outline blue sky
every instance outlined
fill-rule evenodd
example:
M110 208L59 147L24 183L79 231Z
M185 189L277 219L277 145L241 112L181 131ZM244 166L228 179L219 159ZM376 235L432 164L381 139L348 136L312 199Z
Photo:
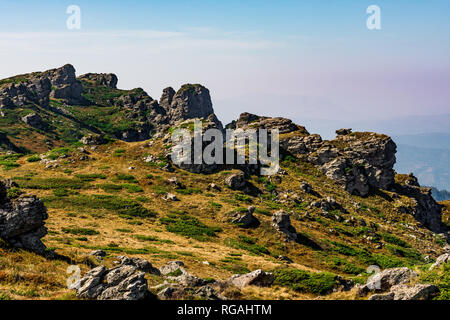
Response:
M119 86L123 88L142 87L155 98L159 98L162 89L167 86L177 87L186 82L202 83L210 89L216 111L226 123L243 111L269 115L285 115L303 123L310 121L344 121L365 122L399 117L450 114L450 0L412 1L397 0L285 1L112 1L0 1L0 62L0 77L55 67L69 62L73 64L79 74L87 72L115 72L119 78ZM382 30L370 32L366 27L366 7L374 4L381 7ZM66 7L73 4L81 8L82 29L78 31L66 30Z

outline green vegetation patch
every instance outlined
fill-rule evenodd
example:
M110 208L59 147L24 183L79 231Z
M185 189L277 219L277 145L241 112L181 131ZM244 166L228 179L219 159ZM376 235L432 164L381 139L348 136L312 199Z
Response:
M81 180L77 178L71 179L73 178L34 178L27 180L17 180L19 187L29 189L39 189L46 190L63 188L70 189L83 189L89 186L86 182Z
M298 292L309 293L320 295L324 295L330 293L337 284L336 275L329 273L325 272L315 273L302 270L294 269L290 268L288 269L278 269L274 270L274 274L275 278L274 284L290 288Z
M83 228L76 227L72 228L62 228L62 231L66 233L69 233L75 235L98 235L99 233L99 232L93 229L87 228Z
M228 238L224 240L224 244L228 246L236 249L240 249L248 251L256 255L265 255L263 254L269 255L270 251L265 247L257 243L257 239L242 235L241 235L237 238L238 239Z
M157 213L144 207L139 202L121 197L109 195L77 195L64 198L54 197L50 197L44 198L45 205L51 208L64 208L73 207L78 209L103 209L108 211L112 211L120 215L123 215L131 217L155 217Z
M174 233L179 234L186 237L195 239L201 241L206 241L210 237L216 236L216 233L222 231L222 229L218 227L213 227L205 225L196 218L188 215L169 214L167 217L160 218L160 222L165 225L167 231Z
M441 268L429 271L423 272L425 273L420 274L419 278L420 282L428 283L433 284L437 286L439 290L439 294L433 299L438 300L450 300L450 263L446 263L445 265L441 266Z

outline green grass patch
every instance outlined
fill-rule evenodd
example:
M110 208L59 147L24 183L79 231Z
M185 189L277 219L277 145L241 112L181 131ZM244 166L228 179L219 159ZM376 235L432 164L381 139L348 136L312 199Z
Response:
M86 210L93 209L105 210L114 212L120 215L123 215L131 217L155 217L157 213L144 207L138 202L131 199L109 195L77 195L64 198L52 197L48 197L43 199L46 206L53 208L68 208L72 207L79 210L82 209Z
M195 239L201 241L205 241L212 237L216 236L216 233L222 231L222 229L218 227L213 227L205 225L196 218L188 215L169 214L167 217L160 218L160 222L165 225L167 231L174 233L179 234L186 237Z
M325 272L315 273L302 270L293 269L289 268L290 269L278 269L274 270L274 274L275 278L274 284L282 286L287 287L295 291L305 293L310 293L318 295L324 295L330 293L337 284L336 277L334 274Z
M93 229L87 228L83 228L75 227L73 228L62 228L62 230L63 232L75 235L98 235L99 233L99 232Z

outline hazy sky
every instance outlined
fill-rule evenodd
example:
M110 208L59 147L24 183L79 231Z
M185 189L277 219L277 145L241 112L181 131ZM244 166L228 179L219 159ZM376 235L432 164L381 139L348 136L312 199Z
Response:
M26 72L43 70L69 63L74 65L78 74L90 72L112 72L118 75L120 88L141 87L158 100L163 88L171 85L176 89L183 83L201 83L210 89L216 113L226 123L244 111L267 115L284 115L302 123L302 119L363 122L409 116L450 114L450 0L401 0L265 1L261 0L193 1L54 1L0 0L0 78ZM381 7L382 30L371 31L366 28L367 10L368 5L377 5ZM67 15L66 10L69 5L78 5L81 9L81 30L68 30L66 26Z

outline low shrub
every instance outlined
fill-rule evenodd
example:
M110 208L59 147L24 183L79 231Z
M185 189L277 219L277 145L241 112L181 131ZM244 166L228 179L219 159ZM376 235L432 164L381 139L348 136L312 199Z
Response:
M294 269L291 268L287 269L278 269L274 270L274 275L275 277L274 284L290 288L296 291L306 293L310 293L318 295L324 295L330 293L337 284L336 277L334 274L325 272L315 273L302 270Z

